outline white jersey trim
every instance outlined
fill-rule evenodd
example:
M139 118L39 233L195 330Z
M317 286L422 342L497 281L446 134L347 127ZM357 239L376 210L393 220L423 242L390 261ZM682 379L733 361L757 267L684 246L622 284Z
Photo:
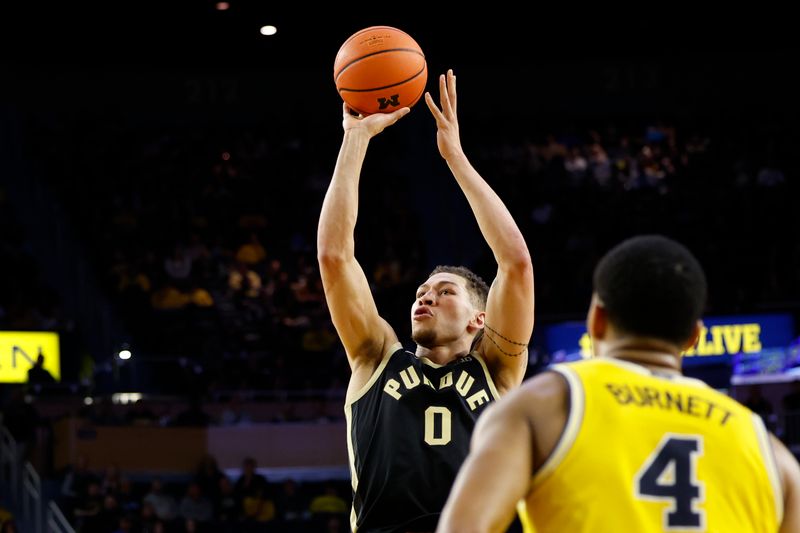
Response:
M550 368L564 377L568 383L570 403L568 418L561 436L549 457L533 476L531 485L535 486L540 484L555 471L574 444L583 421L585 406L585 393L581 380L572 369L564 365L557 365Z
M752 417L753 423L769 479L773 489L773 496L777 521L778 524L782 524L784 511L783 504L784 500L780 476L769 435L760 416L753 412Z

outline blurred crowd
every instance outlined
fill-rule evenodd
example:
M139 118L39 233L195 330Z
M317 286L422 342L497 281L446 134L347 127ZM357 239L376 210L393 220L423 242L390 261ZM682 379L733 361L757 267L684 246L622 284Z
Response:
M216 127L136 128L103 124L81 129L81 135L63 136L63 127L43 127L36 131L46 149L40 171L61 202L91 256L99 283L132 336L135 352L172 365L143 373L154 386L192 395L235 390L341 391L348 376L347 364L326 308L315 256L316 221L336 153L322 131L250 126L234 130ZM564 318L580 318L588 304L593 264L608 246L633 233L662 232L684 241L703 261L710 283L709 313L720 314L779 310L797 312L800 292L800 241L781 237L798 228L792 204L797 195L797 161L778 129L746 123L729 125L717 121L677 124L642 118L625 121L587 121L564 124L526 124L501 132L474 125L463 141L477 168L504 199L525 233L536 267L538 325ZM381 153L366 170L385 180L365 179L356 249L382 311L404 339L413 289L432 266L426 256L430 239L442 239L441 231L421 227L419 213L432 200L415 198L410 171L380 164ZM25 231L2 209L0 251L7 273L0 282L0 328L69 331L80 317L64 317L57 290L42 279L26 250ZM493 258L485 252L470 266L485 277L493 276ZM98 362L96 373L110 370ZM458 248L449 239L440 246Z

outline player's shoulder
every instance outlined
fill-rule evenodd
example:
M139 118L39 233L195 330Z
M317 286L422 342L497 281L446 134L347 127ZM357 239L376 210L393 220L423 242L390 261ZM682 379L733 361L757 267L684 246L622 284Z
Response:
M517 388L509 392L498 404L503 405L515 406L530 411L546 411L552 408L560 408L568 402L570 386L567 380L562 374L551 369L547 369L527 379Z
M491 404L479 420L479 425L506 424L513 426L517 424L536 429L541 435L559 435L563 429L570 410L571 402L570 385L562 375L551 370L546 370L525 380L519 387L511 391L500 400Z

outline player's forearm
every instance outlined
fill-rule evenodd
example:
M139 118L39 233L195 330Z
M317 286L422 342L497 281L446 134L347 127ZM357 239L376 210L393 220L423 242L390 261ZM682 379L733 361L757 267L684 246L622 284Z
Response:
M475 516L464 514L458 517L448 517L440 522L438 527L435 533L493 533L494 530L490 529L487 525L481 523L477 523L476 520L481 520L481 514L479 513ZM480 503L476 503L474 508L483 508Z
M344 139L342 143L332 179L324 199L319 221L317 245L319 258L354 257L354 233L358 209L358 187L361 170L369 141L369 137L356 130L349 130L344 133Z
M487 243L491 249L500 268L518 268L529 269L531 261L529 251L522 234L506 206L499 197L474 168L464 154L460 153L447 158L447 163L468 201L475 216L481 231Z
M484 500L480 496L482 492L478 486L475 490L476 497L468 500L463 500L457 505L450 505L444 510L435 533L499 533L507 530L509 520L487 516L491 514L495 514L495 510L487 507Z

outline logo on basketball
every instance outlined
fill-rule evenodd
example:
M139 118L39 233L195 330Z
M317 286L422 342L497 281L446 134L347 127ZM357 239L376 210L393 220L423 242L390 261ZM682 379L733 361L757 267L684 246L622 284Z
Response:
M379 110L384 110L390 105L396 107L400 106L399 94L395 94L388 98L377 98L379 105Z

